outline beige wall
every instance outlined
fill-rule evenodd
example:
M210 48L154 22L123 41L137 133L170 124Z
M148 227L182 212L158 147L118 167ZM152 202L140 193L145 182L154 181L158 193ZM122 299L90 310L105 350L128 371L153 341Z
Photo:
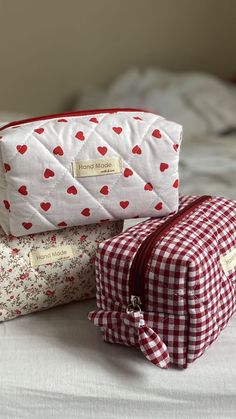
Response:
M226 77L236 72L236 0L63 0L0 0L0 109L28 112L37 114L57 111L65 99L88 83L106 84L122 71L131 66L157 65L174 70L206 70Z

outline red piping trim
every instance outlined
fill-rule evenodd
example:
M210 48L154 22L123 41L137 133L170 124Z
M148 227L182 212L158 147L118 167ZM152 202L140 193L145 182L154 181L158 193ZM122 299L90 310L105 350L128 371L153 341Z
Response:
M81 116L96 115L94 114L110 113L110 114L118 112L150 112L150 111L142 109L130 108L109 108L107 109L83 110L79 111L69 112L54 114L38 117L34 117L17 121L13 121L1 127L0 126L0 131L1 131L8 128L16 126L33 122L45 120L54 119L65 117Z

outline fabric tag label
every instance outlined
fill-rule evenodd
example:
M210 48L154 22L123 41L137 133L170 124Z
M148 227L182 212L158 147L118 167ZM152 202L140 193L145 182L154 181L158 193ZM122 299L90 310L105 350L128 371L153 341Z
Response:
M236 264L236 248L230 252L225 255L226 256L221 256L220 259L221 264L225 273L227 273L231 270L235 268Z
M72 163L72 167L73 175L76 178L94 176L106 175L111 174L121 173L121 159L118 157L114 157L112 158L100 159L90 160L76 161Z
M75 254L73 247L70 245L66 245L62 246L52 247L51 248L40 250L41 249L33 250L33 251L29 253L29 257L31 266L34 267L41 265L52 263L59 261L74 258Z

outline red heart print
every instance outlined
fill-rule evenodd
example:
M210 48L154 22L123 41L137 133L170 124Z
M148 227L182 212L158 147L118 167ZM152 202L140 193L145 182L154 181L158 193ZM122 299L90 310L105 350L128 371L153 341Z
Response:
M62 118L60 119L58 119L57 122L68 122L66 119Z
M18 190L19 193L25 196L28 195L27 187L24 185L22 185Z
M51 205L51 203L49 202L41 202L40 205L41 208L46 212L50 209Z
M169 168L169 165L167 163L163 163L163 161L160 165L160 171L163 172Z
M155 206L155 209L159 211L160 210L162 210L163 206L163 204L164 203L160 202Z
M134 154L136 154L141 155L142 153L142 152L141 148L137 145L133 147L132 152Z
M36 132L38 134L42 134L44 131L44 129L42 128L38 128L33 131Z
M138 116L135 116L134 119L137 120L142 120L142 118Z
M127 177L132 176L133 175L133 171L131 169L127 168L124 170L124 176Z
M59 155L60 156L64 155L64 153L63 149L59 146L58 146L54 148L53 152L55 155Z
M109 193L109 189L107 185L105 185L100 189L100 193L104 195L108 195Z
M55 175L55 174L52 170L47 168L48 169L45 169L44 173L44 177L47 178L54 177Z
M88 208L86 208L82 210L81 213L82 215L87 217L90 216L90 209Z
M32 227L32 223L23 222L22 225L26 230L28 230Z
M69 194L76 195L78 192L75 186L71 186L67 189L67 193Z
M95 123L99 123L99 122L96 117L93 117L89 119L89 121Z
M19 153L23 155L27 150L29 148L25 145L17 145L16 148Z
M0 140L4 139L2 138L4 137L0 136Z
M83 141L85 140L85 137L83 131L78 131L75 136L78 140Z
M144 190L147 191L152 191L153 189L153 187L151 183L147 183L144 187Z
M113 131L117 134L120 135L122 131L122 128L120 127L112 127Z
M4 168L6 173L7 172L11 170L11 166L7 163L4 163Z
M10 205L9 201L5 200L3 202L6 209L9 210L10 209Z
M179 144L173 144L173 149L177 152L179 148Z
M67 223L63 221L59 223L58 222L58 227L67 227Z
M179 183L178 179L176 179L172 186L175 188L178 188L179 184Z
M100 147L97 147L98 152L102 155L104 156L107 152L108 151L107 147L103 146L105 147L98 146Z
M160 139L162 136L159 130L157 129L156 129L152 132L152 136L158 139Z
M129 205L129 201L120 201L120 205L122 209L126 209Z

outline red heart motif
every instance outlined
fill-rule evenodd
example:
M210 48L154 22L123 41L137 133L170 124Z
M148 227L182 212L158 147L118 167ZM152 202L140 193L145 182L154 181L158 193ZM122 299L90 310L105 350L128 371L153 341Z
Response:
M32 227L32 223L29 223L23 222L22 225L26 230L28 230Z
M173 144L173 149L177 152L179 148L179 144Z
M9 210L10 209L10 205L9 201L5 200L3 202L6 209Z
M131 169L127 168L124 170L124 176L127 177L132 176L133 175L133 171Z
M78 140L83 141L85 140L85 137L83 131L78 131L75 136Z
M161 163L160 166L160 171L163 172L169 168L169 165L166 163Z
M7 163L4 163L4 168L6 173L7 172L11 170L11 166Z
M151 183L147 183L144 187L144 190L147 191L152 191L153 189L153 187Z
M22 185L18 190L19 193L25 196L28 195L27 187L24 185Z
M129 205L129 201L120 201L120 205L122 209L126 209Z
M54 177L55 175L55 173L51 170L47 168L44 172L44 177L47 178Z
M112 127L113 131L117 134L120 135L122 131L122 128L120 127Z
M58 222L58 227L67 227L67 223L63 221L59 223Z
M178 179L176 179L172 186L175 188L178 188L179 184L179 183Z
M4 139L2 138L4 137L0 136L0 140Z
M57 122L68 122L66 119L62 118L60 119L58 119Z
M95 123L99 123L99 122L96 117L93 117L89 119L89 121Z
M136 154L141 155L142 153L142 152L141 148L137 145L133 147L132 152L134 154Z
M82 210L81 213L82 215L87 217L90 216L90 209L88 208L86 208Z
M107 152L108 151L107 147L103 146L105 147L98 146L100 147L97 147L98 152L102 155L104 156Z
M36 132L38 134L42 134L44 131L44 129L42 128L38 128L33 131Z
M100 193L104 195L108 195L109 193L109 189L107 185L105 185L100 189Z
M78 192L75 186L71 186L67 189L67 193L69 194L76 195Z
M40 206L45 212L49 210L51 206L51 203L49 202L44 202L40 203Z
M159 130L157 129L156 129L152 132L152 136L158 139L160 139L162 136Z
M159 211L160 210L162 210L163 206L163 204L164 203L160 202L155 206L155 209Z
M58 146L54 148L53 153L56 155L62 156L64 153L63 149L59 146Z
M28 147L25 145L17 145L16 148L19 153L23 155L27 150Z
M132 117L136 120L142 120L142 118L138 116Z

